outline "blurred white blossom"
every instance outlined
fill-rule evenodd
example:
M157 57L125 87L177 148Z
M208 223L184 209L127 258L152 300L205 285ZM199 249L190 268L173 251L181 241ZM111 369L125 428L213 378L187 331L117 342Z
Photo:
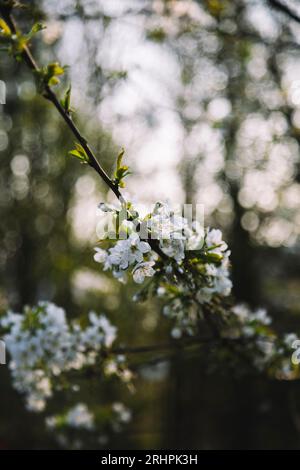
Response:
M67 321L65 311L61 308L49 302L40 302L37 307L25 308L23 315L9 312L0 319L0 326L8 332L3 336L11 358L9 365L13 379L14 387L20 392L25 393L27 406L30 410L39 411L43 410L47 399L53 395L54 378L63 372L73 369L77 370L89 365L95 364L99 351L104 347L109 349L116 337L117 330L103 314L99 316L94 312L90 312L88 325L84 328L74 322L70 324Z

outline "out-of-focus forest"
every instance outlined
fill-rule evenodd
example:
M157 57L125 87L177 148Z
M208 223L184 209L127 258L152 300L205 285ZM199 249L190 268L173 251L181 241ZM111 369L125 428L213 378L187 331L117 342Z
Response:
M126 160L134 172L125 188L137 202L152 203L159 199L204 204L206 225L221 228L231 250L232 276L235 298L254 307L267 307L279 331L300 331L300 5L298 1L274 0L62 0L49 2L25 1L18 20L22 30L29 30L33 17L47 26L31 44L39 64L57 60L70 66L61 86L64 91L72 81L72 99L76 118L107 172L111 174L120 147L126 147ZM39 95L31 72L1 51L0 78L7 86L6 104L0 106L0 310L20 311L24 305L47 299L63 306L72 318L89 310L106 313L119 328L121 341L130 345L142 345L164 341L168 336L167 320L163 319L157 299L139 305L131 300L137 286L120 284L93 261L93 249L96 243L97 203L113 197L95 173L67 156L75 141L57 114ZM237 357L236 374L228 366L225 355L221 369L209 361L205 344L200 351L187 353L179 349L168 361L154 363L147 353L131 359L139 373L134 395L120 386L102 386L95 377L83 377L77 401L104 403L112 398L124 402L132 411L133 420L109 442L110 448L192 448L197 449L300 448L300 383L282 382L244 375ZM12 388L8 368L0 366L0 448L59 448L75 442L71 434L68 441L45 428L44 417L26 411L22 398ZM52 410L72 403L71 393L63 393L49 403ZM87 449L96 445L85 435L77 446Z

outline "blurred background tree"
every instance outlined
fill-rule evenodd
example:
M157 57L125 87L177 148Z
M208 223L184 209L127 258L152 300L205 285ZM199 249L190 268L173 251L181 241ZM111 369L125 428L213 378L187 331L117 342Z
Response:
M299 330L299 282L300 180L299 175L300 109L300 55L300 9L297 1L213 0L102 0L76 1L64 0L60 2L23 2L30 8L20 12L21 27L27 31L32 14L47 25L41 40L32 42L39 64L57 59L68 65L76 117L109 174L120 146L125 146L128 160L135 173L127 188L139 202L152 203L159 199L205 204L206 224L222 228L230 245L235 296L242 302L267 307L275 318L277 328L282 331ZM106 195L106 189L92 172L69 158L66 153L73 147L73 139L56 114L38 95L31 74L1 53L0 78L7 84L7 103L0 108L0 200L2 243L0 249L0 309L19 309L40 299L53 300L73 316L90 309L107 312L120 328L121 339L128 344L146 344L164 339L168 329L156 300L140 306L131 301L134 287L122 287L93 262L92 252L96 239L96 206ZM150 356L132 358L133 364L141 372L134 398L119 387L101 389L96 379L86 378L79 393L80 401L105 401L112 395L132 407L134 419L126 433L116 435L109 447L156 448L299 448L300 414L297 383L282 383L253 378L241 372L234 376L227 357L223 357L223 369L216 368L208 346L187 355L180 351L170 360L141 366ZM24 410L21 398L12 391L7 370L1 366L0 443L4 448L25 448L54 447L64 444L44 429L43 416L34 416ZM58 399L68 405L74 398L66 394ZM95 446L86 438L82 438L82 447ZM61 86L64 91L68 85L67 79ZM50 409L56 410L54 399Z

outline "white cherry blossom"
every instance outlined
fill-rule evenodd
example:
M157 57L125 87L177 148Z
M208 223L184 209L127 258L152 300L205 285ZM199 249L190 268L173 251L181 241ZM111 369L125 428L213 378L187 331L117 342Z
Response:
M135 282L140 284L144 282L145 277L151 277L155 274L155 270L153 269L154 263L155 265L154 261L150 261L148 262L143 262L138 264L135 268L133 272L133 278Z

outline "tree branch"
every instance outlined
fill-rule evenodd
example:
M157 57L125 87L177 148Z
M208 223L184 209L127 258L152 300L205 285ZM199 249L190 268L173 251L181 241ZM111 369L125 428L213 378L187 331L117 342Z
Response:
M216 342L216 338L211 336L204 337L199 336L197 337L189 338L185 338L180 341L168 342L159 344L155 344L143 346L125 347L116 347L109 350L109 353L116 354L133 354L146 353L179 349L195 345L196 344L207 344L211 343Z
M278 0L267 0L270 5L275 9L287 15L292 19L297 22L300 23L300 16L295 12L290 9L286 4L282 3Z
M73 121L69 113L64 109L56 95L53 91L50 86L45 84L43 96L53 104L71 131L85 151L89 158L88 164L97 172L102 179L114 193L121 202L125 202L117 184L115 184L107 174L98 161L95 155L89 146L87 141ZM16 34L18 30L17 26L11 14L11 7L0 4L0 14L8 25L13 33ZM25 46L22 52L23 59L31 70L34 72L38 72L39 68L27 46Z
M53 104L71 131L85 151L89 158L88 164L96 171L101 178L113 192L119 201L123 203L126 202L120 191L118 186L107 174L98 161L95 155L89 146L87 141L73 121L70 115L61 104L55 93L47 83L44 88L43 97ZM11 7L0 2L0 14L8 25L15 35L18 31L17 25L11 13ZM39 72L39 67L26 44L22 52L22 57L30 69L34 72ZM168 260L169 258L160 248L157 240L148 239L147 241L153 250L164 260Z

